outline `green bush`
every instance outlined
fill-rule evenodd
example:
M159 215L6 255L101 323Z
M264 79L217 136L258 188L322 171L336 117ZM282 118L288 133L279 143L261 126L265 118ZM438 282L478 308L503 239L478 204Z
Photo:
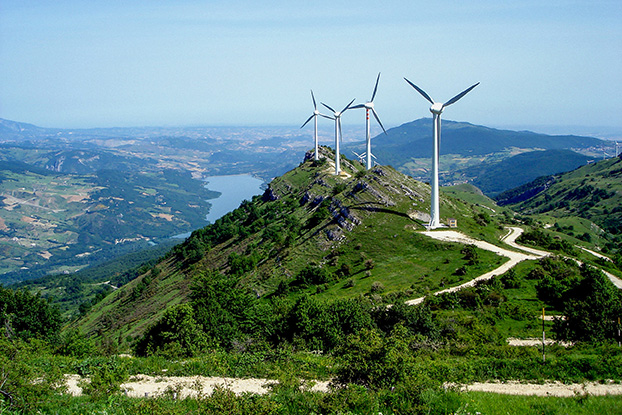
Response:
M121 359L115 358L110 358L90 368L90 374L89 378L82 381L80 385L84 394L88 395L93 399L97 400L102 399L109 399L110 396L121 392L120 385L128 379L128 374L125 363Z
M192 356L203 350L207 345L207 338L194 318L194 312L192 308L189 304L181 304L170 308L166 311L161 319L145 333L144 337L137 343L135 350L137 354L143 356L155 354L161 355L167 357Z

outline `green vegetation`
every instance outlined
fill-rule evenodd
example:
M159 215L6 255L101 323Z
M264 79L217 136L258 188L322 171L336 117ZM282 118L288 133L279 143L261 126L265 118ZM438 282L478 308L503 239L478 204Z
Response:
M7 284L42 277L47 274L72 273L89 265L97 265L132 252L149 248L152 244L162 242L170 248L167 241L171 236L189 231L203 225L210 206L205 200L215 197L217 193L207 190L201 181L192 178L191 173L168 169L135 172L119 170L100 170L91 174L71 174L48 171L21 163L16 168L5 162L0 165L0 195L2 202L2 215L0 222L0 282Z
M456 292L432 295L443 288L460 284L499 266L505 260L475 246L440 242L420 234L429 200L429 188L385 166L364 171L359 164L343 159L344 175L333 176L328 163L303 162L298 168L274 180L263 196L255 198L208 226L197 231L159 260L118 274L115 278L122 286L97 293L80 308L81 316L60 332L60 312L46 300L24 291L0 290L0 310L4 329L0 334L0 411L8 413L82 413L87 412L132 413L474 413L504 404L500 397L462 391L449 385L492 380L585 382L622 381L622 351L617 344L617 319L622 313L622 295L594 266L555 256L524 262L505 273ZM245 394L238 396L221 387L208 396L174 399L180 387L170 387L162 397L139 399L123 396L121 384L135 375L262 377L279 381L265 395ZM461 188L473 198L466 203L443 193L441 216L457 218L460 232L498 245L504 223L528 222L535 225L540 218L513 215L505 209L496 210L472 190ZM601 239L578 232L585 223L561 221L547 230L531 229L523 234L523 242L569 255L586 255L573 246L576 240L590 246ZM569 399L511 398L517 412L534 413L616 411L616 400L582 395ZM549 339L574 341L570 347L546 346L546 362L539 347L511 347L507 338L540 338L543 324ZM84 395L78 398L62 394L62 374L80 375ZM329 392L312 392L302 381L331 380ZM427 296L420 305L406 306L404 300ZM539 320L543 308L554 321ZM617 268L616 263L602 260L607 269Z
M70 414L104 410L108 413L185 413L190 411L240 413L308 413L367 413L374 411L391 414L410 413L460 413L503 408L512 413L570 412L579 413L616 408L620 398L579 395L573 398L504 397L480 393L463 393L443 386L445 382L462 383L491 380L559 380L570 382L622 379L622 351L604 337L600 343L582 341L573 347L548 346L545 365L538 347L510 347L504 344L506 335L531 336L540 332L541 325L536 316L543 305L552 313L567 310L543 288L551 278L563 284L575 284L585 300L583 310L605 298L604 309L620 304L619 291L612 292L595 270L556 258L545 258L535 263L525 263L511 272L467 290L428 298L423 305L409 307L400 302L391 307L378 307L363 298L322 302L306 296L294 303L275 298L271 309L232 289L227 276L203 275L193 286L193 303L172 307L137 346L150 356L133 358L103 357L109 351L101 342L99 348L74 331L60 339L46 341L0 336L2 366L7 380L1 389L0 406L7 413L38 411ZM174 400L173 389L162 397L143 399L123 397L120 385L136 374L161 376L164 369L168 376L241 376L264 377L280 381L266 395L236 395L222 388L210 395ZM82 382L84 397L64 396L58 382L64 372L90 377L90 382ZM332 380L334 387L326 394L299 387L302 379ZM565 332L556 328L557 322L547 322L547 329L562 339ZM234 338L228 346L216 340ZM516 408L506 407L506 398L515 403ZM325 352L310 354L319 347Z
M621 180L622 176L622 159L618 157L605 160L590 164L567 173L551 176L543 177L531 183L500 195L496 198L500 204L508 204L522 214L531 215L545 215L561 222L565 218L570 217L587 219L594 224L581 233L572 234L584 240L601 238L607 242L600 243L600 247L603 252L615 255L622 245L622 210L621 206L622 202Z

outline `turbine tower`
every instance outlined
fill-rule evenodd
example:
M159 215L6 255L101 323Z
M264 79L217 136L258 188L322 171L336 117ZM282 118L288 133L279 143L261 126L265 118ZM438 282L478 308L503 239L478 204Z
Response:
M330 119L335 120L335 175L339 175L341 171L340 166L340 143L342 139L341 120L341 116L345 111L349 109L351 104L356 100L354 98L342 111L338 112L329 106L324 103L322 103L326 108L333 112L333 117L320 114L320 116Z
M321 115L317 108L316 101L314 97L313 91L311 89L311 94L314 107L314 112L305 122L300 128L302 129L311 119L314 119L314 160L317 161L319 160L318 137L317 117Z
M386 136L386 131L383 126L375 110L373 101L375 97L377 90L380 74L379 72L376 82L370 101L369 101L364 104L359 104L350 108L354 109L361 108L365 108L366 112L366 169L368 170L372 168L372 162L371 158L373 157L371 150L370 122L370 118L369 114L370 110L385 134Z
M479 82L473 85L459 94L455 96L445 103L436 102L425 92L407 79L404 78L408 84L416 90L428 101L432 104L430 110L433 115L433 148L432 171L431 202L431 219L429 225L429 229L435 229L441 227L439 201L439 185L438 181L439 167L439 162L441 119L441 115L444 108L456 102L478 85Z

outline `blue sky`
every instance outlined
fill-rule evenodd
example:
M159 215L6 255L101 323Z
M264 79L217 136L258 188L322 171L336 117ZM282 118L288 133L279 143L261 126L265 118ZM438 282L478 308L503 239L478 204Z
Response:
M476 82L482 83L458 103L445 110L444 118L492 126L583 126L608 126L622 131L622 3L618 1L503 1L321 1L175 1L1 0L0 5L0 117L50 127L95 127L159 125L300 125L312 112L309 90L313 89L318 100L340 109L355 97L358 103L369 99L377 73L382 73L375 106L386 128L429 115L427 102L405 83L404 76L427 91L435 100L444 101ZM359 122L363 115L354 111L343 116L344 124Z

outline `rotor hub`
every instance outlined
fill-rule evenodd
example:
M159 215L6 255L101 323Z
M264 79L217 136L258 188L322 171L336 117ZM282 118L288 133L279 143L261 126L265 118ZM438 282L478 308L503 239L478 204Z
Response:
M430 108L430 112L434 114L439 115L442 113L443 109L443 103L434 103Z

